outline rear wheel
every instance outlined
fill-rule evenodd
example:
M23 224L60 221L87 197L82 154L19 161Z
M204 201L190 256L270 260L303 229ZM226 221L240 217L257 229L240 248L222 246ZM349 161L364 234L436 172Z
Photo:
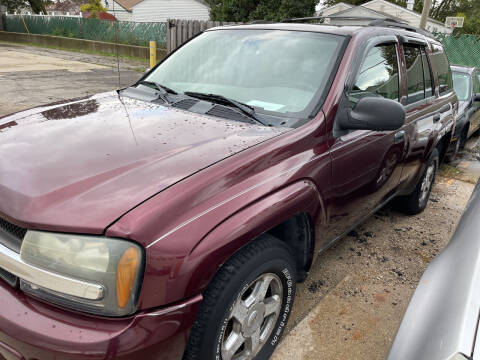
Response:
M287 245L279 240L269 235L263 236L239 251L222 266L204 293L204 298L191 332L183 360L204 359L235 360L268 359L279 342L290 313L294 301L296 279L295 262Z
M460 144L459 145L459 150L463 150L465 148L466 140L467 142L468 132L468 123L462 130L459 140L458 140Z
M398 206L401 211L411 215L419 214L421 212L426 208L434 182L439 162L439 155L437 149L434 149L428 161L423 174L416 186L415 190L409 195L397 199Z
M454 161L455 160L458 153L460 147L460 143L459 139L457 139L452 147L454 149L452 150L449 149L447 153L444 158L446 162L450 163Z

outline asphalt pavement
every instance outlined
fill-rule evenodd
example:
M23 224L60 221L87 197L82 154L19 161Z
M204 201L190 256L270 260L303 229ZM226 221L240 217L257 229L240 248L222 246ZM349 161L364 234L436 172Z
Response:
M116 89L130 85L141 77L142 72L131 70L122 61L119 73L114 59L91 56L67 52L63 53L58 50L43 50L35 47L19 46L0 42L0 116L26 109L31 107ZM84 62L88 59L92 62Z

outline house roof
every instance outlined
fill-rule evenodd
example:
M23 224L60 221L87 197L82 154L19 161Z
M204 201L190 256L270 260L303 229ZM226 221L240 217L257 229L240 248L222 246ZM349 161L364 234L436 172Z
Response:
M372 0L360 5L358 5L364 8L366 7L365 5L375 2L379 1L385 4L385 5L395 7L399 9L410 13L418 17L421 17L421 14L415 11L411 10L408 9L404 7L385 0ZM322 11L336 7L340 4L342 4L349 7L350 8L354 8L355 6L344 2L341 2L329 7L318 10L322 12L324 12ZM440 25L444 26L445 25L441 22L436 20L430 17L428 17L428 21ZM387 16L391 18L395 18L392 16L382 12L377 11L375 12L380 13L384 16ZM339 13L346 11L351 9L347 9L340 12ZM338 13L333 14L337 16Z
M325 8L317 7L322 3L317 4L316 12L317 11L325 11L325 10L337 7L340 5L343 5L348 7L349 8L355 7L353 5L343 2L339 2L331 6Z
M377 2L381 2L388 6L392 6L399 9L400 10L406 11L418 17L421 17L421 14L413 10L407 9L407 8L385 0L372 0L370 1L365 3L360 6L364 6L370 3ZM444 23L441 22L434 19L430 17L428 17L428 21L444 26Z
M366 11L370 13L372 13L372 15L376 15L383 18L384 17L396 20L397 21L405 21L401 19L392 15L379 11L374 10L361 6L353 6L349 8L341 11L330 16L333 16L331 17L342 16L348 14L358 8L360 8L364 11Z
M80 12L80 3L70 0L66 0L68 1L56 2L52 3L46 6L46 10L49 11L54 11L75 12Z
M125 9L131 11L133 7L144 0L113 0Z
M145 0L114 0L114 1L125 9L129 11L131 11L133 7L140 3L144 1ZM192 0L207 6L209 5L203 0Z

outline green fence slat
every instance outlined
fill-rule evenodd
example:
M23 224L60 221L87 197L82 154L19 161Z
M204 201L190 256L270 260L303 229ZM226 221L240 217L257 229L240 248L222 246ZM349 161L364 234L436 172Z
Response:
M149 41L156 41L159 47L166 47L167 28L167 24L163 22L131 22L106 20L76 17L58 16L45 16L23 15L23 21L21 15L5 15L5 27L7 31L16 32L27 33L26 25L30 33L69 37L90 40L110 42L116 42L129 45L148 46Z

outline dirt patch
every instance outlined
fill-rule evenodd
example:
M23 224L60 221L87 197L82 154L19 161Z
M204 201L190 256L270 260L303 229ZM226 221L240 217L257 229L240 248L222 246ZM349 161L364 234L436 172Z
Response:
M427 209L417 216L407 216L394 210L390 205L384 208L319 257L305 283L297 285L297 296L284 339L273 356L274 360L287 359L359 359L372 360L385 358L410 299L422 274L430 261L445 247L454 231L474 186L475 175L467 182L459 180L455 169L454 177L438 176ZM448 167L442 174L450 174Z

